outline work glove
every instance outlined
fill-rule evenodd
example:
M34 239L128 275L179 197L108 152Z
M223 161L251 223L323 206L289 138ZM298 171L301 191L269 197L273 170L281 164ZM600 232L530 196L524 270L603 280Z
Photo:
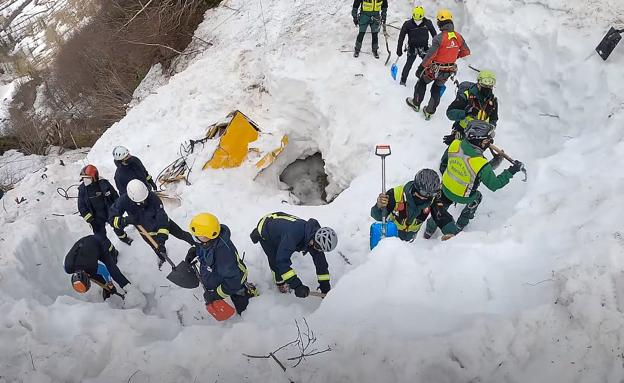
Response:
M513 163L507 170L513 175L520 171L524 169L524 164L518 160L515 160Z
M212 290L208 290L204 292L203 296L206 303L206 304L210 304L215 301L224 299L214 291Z
M416 71L416 77L419 78L421 77L424 71L424 67L421 65L420 64Z
M277 286L280 293L285 294L290 292L290 288L289 285L284 282L283 282L276 283L276 287Z
M190 264L197 256L196 251L196 247L194 246L190 248L189 249L185 258L185 261Z
M384 193L380 193L377 199L377 206L379 209L383 209L387 207L389 201L388 196Z
M320 290L323 294L327 294L331 289L330 281L319 281L319 288Z
M151 186L152 190L156 191L158 188L156 184L153 179L150 179L148 182L149 186Z
M302 284L296 288L295 289L295 296L299 298L306 298L309 294L310 290L309 287L306 286Z
M451 144L456 138L456 137L455 133L450 133L452 134L446 135L443 138L443 143L447 145L447 146Z
M160 246L164 247L165 243L168 238L168 237L166 234L162 233L155 235L155 240L159 245Z
M122 226L125 227L129 225L133 225L136 223L134 217L128 215L121 218L120 221Z
M404 52L400 49L399 49L396 51L397 55L397 56L401 57L403 53Z

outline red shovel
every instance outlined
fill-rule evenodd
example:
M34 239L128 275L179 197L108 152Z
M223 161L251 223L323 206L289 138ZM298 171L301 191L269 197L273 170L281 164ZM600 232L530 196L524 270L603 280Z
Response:
M218 321L224 321L228 319L233 316L237 311L224 300L218 300L206 305L207 312L211 315ZM203 288L205 292L206 289L201 279L199 272L197 268L197 262L195 261L190 265L195 273Z

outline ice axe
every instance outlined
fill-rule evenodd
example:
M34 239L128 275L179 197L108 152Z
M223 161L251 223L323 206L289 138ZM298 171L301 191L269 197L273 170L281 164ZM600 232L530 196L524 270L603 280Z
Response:
M222 299L223 300L217 300L210 303L205 306L208 313L212 316L218 321L223 321L228 319L236 313L235 309ZM200 274L197 268L197 263L195 260L190 266L198 279L201 280ZM204 292L208 291L202 281L201 284Z
M492 151L499 155L500 155L508 161L513 164L515 161L514 159L507 155L504 151L492 144L489 147ZM524 175L523 182L527 182L527 174L526 170L523 165L521 171L522 171Z
M123 300L125 299L125 295L120 293L115 290L116 291L111 290L108 285L102 283L97 280L97 279L90 277L91 281L92 281L97 285L99 286L104 290L113 295L115 295L119 296Z
M169 263L173 270L168 274L166 278L175 284L183 288L192 289L198 287L199 281L195 273L191 270L191 266L184 260L182 261L176 266L166 254L164 256L165 260ZM139 231L150 243L155 250L158 250L159 245L145 229L142 225L135 225Z

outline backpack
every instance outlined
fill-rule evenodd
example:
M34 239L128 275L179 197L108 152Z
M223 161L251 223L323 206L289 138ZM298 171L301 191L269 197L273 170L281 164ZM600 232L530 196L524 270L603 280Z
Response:
M477 84L469 81L463 81L457 85L457 95L462 94L467 90L474 85L476 85Z

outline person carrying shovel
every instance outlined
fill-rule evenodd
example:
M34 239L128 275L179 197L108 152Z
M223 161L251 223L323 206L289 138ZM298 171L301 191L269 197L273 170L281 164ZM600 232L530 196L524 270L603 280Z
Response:
M122 194L111 207L109 217L110 223L114 228L122 229L129 225L136 225L141 233L144 240L154 251L158 258L158 264L159 270L168 258L165 243L170 235L188 243L190 245L194 247L195 243L191 235L183 230L172 220L167 215L159 198L153 192L148 190L147 186L140 180L135 179L128 182L126 194ZM124 213L129 214L124 217Z
M499 190L508 184L510 179L519 171L526 173L523 163L517 160L513 160L493 145L493 138L494 126L484 120L471 120L465 129L465 137L461 140L454 140L445 151L441 160L440 171L443 175L442 180L442 190L441 201L445 208L454 203L466 205L457 220L457 227L462 231L472 218L473 219L477 209L482 200L482 194L477 190L481 182L492 191ZM494 174L494 170L504 157L513 164L499 175ZM425 238L431 237L439 226L430 218L426 224ZM493 160L489 161L484 157L483 152L489 148L498 153Z
M193 261L199 258L199 269L200 279L205 291L204 298L207 306L216 303L223 305L222 301L229 297L232 301L239 315L247 308L250 298L258 295L255 286L247 281L248 271L235 246L230 239L231 232L227 226L219 223L217 217L209 213L202 213L193 217L188 228L196 240L195 245L187 253L185 260L194 267Z

